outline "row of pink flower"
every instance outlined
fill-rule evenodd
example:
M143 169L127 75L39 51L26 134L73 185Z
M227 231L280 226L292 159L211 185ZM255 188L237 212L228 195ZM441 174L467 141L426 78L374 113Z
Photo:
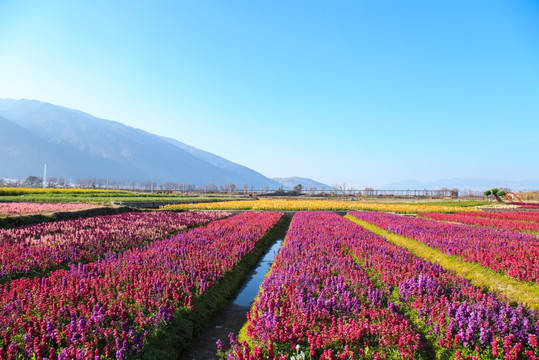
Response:
M47 270L57 268L61 265L72 263L93 261L109 252L117 252L140 246L188 227L205 223L230 214L218 212L185 212L181 213L167 212L136 212L64 221L55 223L45 223L23 228L4 230L0 231L0 280L42 273Z
M520 207L518 208L529 209L539 209L539 203L532 203L514 202L509 202L509 204L513 205L517 205Z
M351 214L357 218L371 223L394 233L417 240L445 253L462 257L466 261L474 262L498 272L506 273L510 276L520 280L535 282L539 282L539 240L535 235L495 229L487 227L447 223L424 219L379 212L352 212Z
M507 211L509 212L470 212L466 215L485 218L506 220L527 221L539 223L539 212Z
M19 215L34 214L50 212L62 212L94 208L97 206L94 204L78 203L37 203L15 202L0 202L0 215Z
M94 216L75 219L41 223L9 229L0 229L0 243L7 242L16 242L22 239L28 239L33 238L37 239L44 236L58 233L67 234L73 234L81 230L88 229L106 228L111 226L111 223L122 220L127 221L144 218L151 213L130 212L117 215ZM165 218L155 218L163 224L156 226L172 226L175 218L171 216L170 221ZM209 211L205 216L213 216ZM223 214L224 217L230 214ZM219 216L216 212L215 216ZM147 214L141 216L140 214Z
M210 288L240 261L244 255L253 250L258 240L281 219L282 213L243 213L196 228L164 240L159 240L141 248L128 250L120 254L110 254L104 259L84 265L73 266L68 270L58 270L44 278L22 279L14 280L0 287L0 344L0 358L17 359L21 358L78 359L124 359L135 355L142 347L147 339L157 328L170 322L177 311L192 311L197 298Z
M419 216L437 220L457 222L470 225L475 225L492 227L504 230L511 230L527 232L535 232L539 233L539 222L535 222L511 220L496 218L489 218L477 216L469 216L465 214L454 214L432 213L420 213Z
M452 272L444 269L440 266L419 258L404 249L386 241L381 237L362 229L353 236L345 239L349 249L356 257L377 279L384 293L397 293L399 301L405 306L415 312L422 324L428 331L427 338L445 349L447 357L469 356L477 358L539 359L539 348L537 342L539 338L539 319L535 311L527 309L520 305L511 306L494 294L483 291L471 285L468 281ZM361 218L361 213L351 212L354 217Z
M382 358L387 354L397 352L401 358L414 358L421 344L420 335L410 322L396 311L395 307L385 301L386 294L376 288L363 267L355 262L344 245L347 239L355 237L359 228L348 220L332 212L297 212L293 219L284 244L275 260L270 273L263 282L259 296L253 304L248 316L247 334L256 344L251 350L245 341L239 342L231 337L232 349L228 356L235 359L285 359L305 353L307 358L326 359Z

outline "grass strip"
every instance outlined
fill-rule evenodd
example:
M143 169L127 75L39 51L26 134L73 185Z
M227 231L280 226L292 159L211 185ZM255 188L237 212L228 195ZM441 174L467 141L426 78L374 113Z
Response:
M440 264L444 268L448 270L454 271L459 275L470 281L472 285L495 292L507 298L510 302L526 304L531 308L535 310L539 310L539 284L519 281L507 275L498 273L488 269L478 264L467 262L457 256L445 254L424 244L413 239L401 236L381 228L368 222L358 219L349 214L344 217L378 235L383 237L388 241L396 245L406 249L416 256L429 261Z
M165 326L157 328L154 334L149 337L141 352L135 358L140 359L180 359L189 348L195 339L219 311L227 305L240 288L252 269L275 241L287 229L291 219L285 215L256 243L254 250L247 254L235 265L233 269L225 273L223 278L210 289L193 301L194 311L187 311L180 309L176 311L171 322Z

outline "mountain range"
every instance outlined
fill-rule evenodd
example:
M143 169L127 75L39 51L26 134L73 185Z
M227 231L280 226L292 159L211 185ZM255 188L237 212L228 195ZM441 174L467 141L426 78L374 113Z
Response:
M66 179L87 178L100 178L126 182L139 181L169 182L199 185L213 184L220 186L231 183L241 186L247 184L256 188L267 187L274 190L280 187L280 183L254 170L171 138L163 137L113 121L101 119L80 111L34 100L26 100L0 99L0 149L3 154L0 158L0 177L13 178L24 178L30 175L41 176L44 164L47 163L47 175Z
M303 189L310 189L315 188L318 190L331 190L334 188L327 185L311 179L307 178L298 177L294 177L280 178L276 177L272 179L281 184L284 190L291 190L295 185L301 184Z

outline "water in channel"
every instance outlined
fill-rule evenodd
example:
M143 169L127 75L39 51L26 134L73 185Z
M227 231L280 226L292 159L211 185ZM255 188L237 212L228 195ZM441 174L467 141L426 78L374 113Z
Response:
M227 344L227 336L231 331L237 335L246 320L246 316L251 304L258 294L259 288L271 266L275 257L282 245L284 239L279 239L273 244L251 272L248 278L234 299L214 318L209 326L199 337L189 352L184 358L187 360L203 360L216 358L216 341L220 339Z

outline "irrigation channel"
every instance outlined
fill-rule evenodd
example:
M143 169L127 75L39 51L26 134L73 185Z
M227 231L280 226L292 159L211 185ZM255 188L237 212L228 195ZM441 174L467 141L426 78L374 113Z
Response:
M273 243L251 271L235 296L223 309L220 313L213 318L206 329L195 339L190 350L183 357L184 360L197 360L216 359L216 340L221 339L226 345L228 342L228 333L233 332L236 336L244 324L247 320L247 314L251 305L258 293L261 285L274 260L274 259L282 245L288 229L289 221L275 237L276 241Z

